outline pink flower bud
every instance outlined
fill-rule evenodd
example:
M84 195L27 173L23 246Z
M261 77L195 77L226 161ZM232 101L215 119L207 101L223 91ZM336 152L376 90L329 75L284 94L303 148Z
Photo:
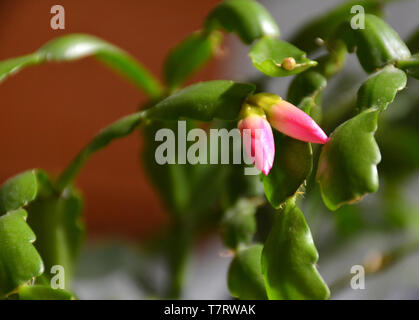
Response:
M296 139L308 142L323 144L327 142L329 138L327 136L324 132L310 116L300 109L276 95L267 93L260 93L249 98L249 102L264 109L270 123L275 129L287 135Z
M268 115L270 122L275 129L287 135L296 139L308 142L323 144L328 141L328 137L324 132L310 116L300 109L286 101L283 100L272 107L270 112Z
M275 146L271 126L265 117L255 114L249 114L238 123L238 128L240 131L243 138L244 146L248 156L253 162L257 169L267 175L272 167L275 153Z

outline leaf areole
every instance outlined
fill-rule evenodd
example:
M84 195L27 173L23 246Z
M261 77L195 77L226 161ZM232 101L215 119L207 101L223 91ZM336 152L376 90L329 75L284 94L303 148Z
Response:
M324 145L320 155L317 175L317 179L320 184L322 196L325 204L331 210L335 210L342 205L359 201L365 194L375 192L378 190L379 183L378 179L377 166L381 159L380 151L374 137L375 132L377 128L378 109L374 108L366 110L349 120L340 125L331 135L329 141Z
M36 170L30 170L17 175L9 179L1 186L0 191L0 215L5 213L9 211L16 210L26 205L30 202L34 200L36 196L38 191L38 187L36 174Z
M267 297L261 265L261 258L263 246L261 245L252 245L254 246L239 250L236 254L230 265L228 272L228 287L232 296L244 300L266 300Z
M392 65L388 65L381 70L369 77L360 88L357 95L357 106L358 110L362 111L368 108L377 108L381 111L386 110L387 106L393 101L397 93L403 89L406 85L407 79L405 72L397 68Z
M273 166L268 175L261 175L266 197L272 206L277 209L284 201L293 196L303 184L307 177L310 173L312 168L312 152L310 144L305 142L294 139L274 131L275 148L276 152Z
M398 60L409 58L411 54L408 48L394 29L392 29L383 19L371 14L365 14L365 28L355 29L352 28L349 20L343 23L337 31L335 36L342 39L351 53L355 51L361 65L364 70L369 73L376 71L376 69Z
M315 265L318 259L318 254L313 242L312 236L303 214L291 199L284 206L276 215L273 226L265 243L262 254L262 272L264 276L267 293L270 300L294 300L313 299L317 300L329 298L330 294L328 287L317 270Z
M279 29L276 23L268 11L264 7L254 0L227 0L222 2L210 12L204 23L204 28L210 32L216 29L222 29L228 32L235 32L245 44L250 44L255 40L265 35L274 36L279 36Z
M250 50L249 55L254 65L258 70L267 75L273 77L280 77L287 76L299 73L309 68L317 65L317 62L307 58L305 52L302 51L288 42L269 37L264 37L259 40L256 43ZM284 63L291 58L296 62L291 68L285 67Z
M161 101L146 111L146 117L150 119L161 120L177 120L181 118L185 118L204 121L209 121L215 118L225 120L232 120L237 119L242 105L246 98L254 92L255 86L251 84L241 83L225 80L214 80L216 81L201 82L187 87L181 90Z
M36 236L26 222L27 214L25 210L21 209L15 211L11 211L0 217L0 298L10 293L20 286L41 275L44 270L44 266L40 256L32 243L35 241Z
M202 32L195 32L184 40L170 52L165 61L163 73L165 81L170 89L173 90L177 88L183 84L185 80L193 74L199 69L214 55L218 48L222 38L221 34L217 32L213 32L209 34L205 34Z

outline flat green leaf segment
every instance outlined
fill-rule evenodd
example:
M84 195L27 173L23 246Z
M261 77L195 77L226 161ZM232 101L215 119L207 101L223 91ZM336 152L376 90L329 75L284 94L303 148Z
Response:
M266 196L270 204L275 208L279 208L282 203L294 195L302 185L312 168L312 152L310 144L302 141L297 140L281 134L275 131L274 133L275 147L275 156L273 166L268 176L261 175Z
M7 267L0 267L0 296L13 290L19 285L27 282L36 276L40 276L44 267L49 271L53 265L60 265L64 267L65 273L65 283L69 286L79 248L81 244L83 232L83 226L80 220L82 208L82 201L80 195L71 188L67 188L63 193L57 193L46 173L38 170L31 170L10 178L0 189L2 208L10 211L1 217L4 224L0 226L0 254L7 254ZM27 205L28 217L25 210L11 211ZM7 282L2 279L7 276L13 279ZM16 276L11 270L17 270ZM32 245L37 234L37 241ZM11 281L15 283L13 289ZM46 274L41 277L48 277Z
M209 34L206 34L202 32L195 32L183 41L170 52L164 64L164 78L166 83L171 90L177 89L179 87L192 75L198 70L207 62L208 62L218 49L222 38L222 35L218 32L213 32Z
M31 170L17 175L9 179L1 186L0 191L0 215L8 212L14 210L18 209L26 205L31 201L35 199L38 189L36 174L36 170Z
M351 8L356 5L361 5L364 9L365 13L379 14L381 10L380 9L383 1L377 0L366 0L362 1L357 0L344 3L331 11L321 16L300 28L292 38L291 42L295 44L298 47L307 52L311 52L321 47L315 41L319 38L326 41L332 34L335 29L344 21L352 17Z
M364 70L369 73L376 71L377 68L380 68L392 62L409 58L411 54L408 48L394 29L393 29L382 19L374 15L365 14L365 29L353 29L349 21L344 22L336 32L335 37L344 41L349 51L354 53L355 49L359 61Z
M392 103L398 91L402 90L406 85L407 80L405 72L396 68L392 65L388 65L369 77L358 91L357 108L361 113L338 127L332 134L329 141L324 147L320 156L317 178L320 183L323 198L327 207L332 210L336 210L342 205L359 201L364 195L378 190L378 180L377 165L381 159L380 152L374 137L377 126L377 118L380 111L386 110L388 104Z
M35 235L26 222L27 213L22 209L11 211L0 217L0 297L3 297L34 278L42 274L44 267L40 256L32 244L35 240Z
M307 58L305 53L296 47L289 43L281 40L269 37L263 37L251 48L249 55L255 67L266 75L273 77L280 77L287 76L299 73L309 68L317 65L317 62ZM291 67L287 66L284 60L288 58L293 58L295 61L295 65Z
M67 167L59 177L55 186L58 191L64 190L72 181L92 154L103 148L116 139L122 138L130 134L139 124L144 117L144 112L139 112L124 117L118 120L101 131L99 133L73 160Z
M34 285L32 286L26 285L19 287L18 295L20 300L74 300L75 298L71 293L65 290L59 289L54 289L47 285Z
M262 245L252 245L254 246L239 250L236 254L230 265L228 273L228 287L231 294L234 297L245 300L266 300L267 297L264 280L262 273L261 263L261 259L263 247Z
M277 212L273 226L265 243L262 254L262 270L264 277L268 298L274 300L295 299L299 300L304 299L328 299L330 294L327 286L315 266L318 259L318 254L313 242L312 236L304 218L303 214L295 204L293 199L286 203L282 209Z
M266 9L256 1L252 0L226 0L213 9L204 22L204 29L211 32L216 29L222 29L228 32L235 32L245 44L250 44L255 40L265 35L272 36L279 36L279 28L275 21Z
M28 223L37 236L37 240L34 245L42 257L47 272L42 276L48 278L55 275L50 272L53 265L61 265L64 269L65 288L70 288L71 284L71 278L73 274L76 261L82 241L84 232L84 227L81 219L81 215L83 204L80 194L71 188L67 188L63 193L59 195L55 193L50 182L46 176L44 176L44 189L41 195L33 202L28 206Z
M325 144L320 155L317 175L317 179L320 184L322 196L327 207L332 210L335 210L344 204L355 202L361 199L365 194L377 191L379 183L378 180L377 165L381 159L379 148L374 138L374 134L377 128L378 109L374 108L366 110L349 120L340 125L332 134L329 141Z
M378 108L381 112L387 109L388 104L392 103L397 93L406 86L407 78L405 72L391 65L389 65L371 76L359 89L357 99L357 108L362 111L368 108Z
M397 67L398 67L404 70L410 76L414 78L419 80L419 53L416 53L409 58L404 60L399 60L397 63Z
M8 76L27 66L36 65L48 62L63 62L75 60L90 56L95 57L109 67L125 77L151 97L158 97L161 93L161 88L158 82L146 69L129 54L109 43L96 37L85 34L70 34L54 39L47 43L37 51L32 54L21 57L11 59L0 62L0 82Z
M225 120L236 120L242 105L246 98L254 92L255 86L251 84L241 83L225 80L214 80L216 81L202 82L189 86L181 90L161 101L151 108L146 110L146 116L148 119L163 120L177 120L180 118L185 118L204 121L209 121L215 118Z

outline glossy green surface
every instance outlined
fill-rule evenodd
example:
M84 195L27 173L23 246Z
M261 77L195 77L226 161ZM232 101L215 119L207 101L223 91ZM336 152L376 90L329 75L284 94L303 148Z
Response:
M255 67L256 68L265 74L272 77L280 77L287 76L299 73L309 68L317 65L317 62L307 58L305 53L296 47L289 43L281 40L269 37L263 37L262 39L258 40L254 46L250 50L249 55ZM283 66L284 59L292 57L295 61L295 67L291 70L286 70Z
M0 217L0 298L12 292L25 283L42 274L44 269L43 263L40 256L32 243L35 241L35 235L26 222L27 214L25 210L21 209L15 211L11 211Z
M390 27L385 21L378 17L370 14L365 14L365 29L353 29L348 21L343 24L337 31L337 37L343 40L347 46L348 50L352 52L356 51L357 56L360 63L364 70L369 73L373 72L387 64L403 59L408 59L411 55L409 49L401 39L397 32Z
M80 194L72 187L74 179L91 155L105 147L115 139L125 137L139 127L143 130L145 143L144 158L147 173L159 192L170 215L170 229L152 249L154 255L160 248L167 263L168 281L162 297L180 298L190 249L203 230L220 227L224 244L234 256L228 272L228 287L234 297L241 299L327 299L330 291L316 269L318 254L303 214L295 204L297 196L305 191L306 180L311 176L313 155L310 144L298 141L274 131L276 153L273 167L268 176L243 176L244 165L175 163L161 165L156 162L156 132L161 129L172 129L177 143L180 139L177 120L186 120L187 131L203 127L201 121L212 121L203 128L236 128L239 114L244 102L252 103L255 85L223 80L198 83L179 90L217 51L222 36L219 30L236 33L245 44L253 44L249 54L255 67L265 75L279 77L297 74L289 87L287 99L318 121L323 115L320 105L328 79L343 69L348 50L356 52L362 67L371 75L359 89L356 107L359 113L336 128L327 144L316 149L321 151L317 175L323 199L329 209L335 210L343 205L359 201L365 194L378 190L377 166L381 158L374 136L379 115L406 85L406 74L419 79L418 54L411 56L410 51L394 30L378 17L366 15L366 29L353 29L350 25L352 5L361 4L367 13L380 13L382 3L393 0L350 1L300 29L292 44L278 39L279 29L269 12L254 0L226 0L219 3L205 20L203 30L190 35L170 52L163 66L164 88L145 68L126 52L96 37L84 34L72 34L53 39L34 53L0 62L0 81L23 68L48 62L66 62L92 56L127 78L150 97L145 111L129 115L108 126L89 142L55 181L39 170L27 171L8 180L0 189L0 298L63 300L75 298L69 291L51 289L48 285L53 264L65 267L65 286L69 289L84 231L81 216L83 204ZM378 140L384 147L386 162L382 171L387 187L398 189L391 184L418 168L417 132L403 122L415 123L415 113L409 109L417 97L413 95L404 99L384 121ZM361 207L346 206L338 211L336 220L338 233L352 234L365 227ZM383 216L405 227L415 219L402 217L410 207L396 193L385 194ZM334 110L325 109L324 118L328 131L352 115L353 102L341 108L339 99L344 93L327 92ZM263 215L273 209L262 208L256 218L257 208L264 204L263 191L272 206L278 210L273 220ZM302 50L311 53L322 45L329 51L312 62ZM410 48L417 52L417 33L407 42ZM253 244L254 239L266 239L265 245ZM261 93L267 83L258 79ZM176 163L182 157L175 148ZM196 141L186 141L187 148ZM313 189L309 179L307 191Z
M379 184L378 180L377 165L381 159L380 151L374 137L374 134L377 128L377 119L379 110L372 108L364 111L353 118L343 123L331 134L330 139L323 147L319 160L317 179L320 184L323 199L327 207L332 210L335 210L344 204L353 203L359 201L365 194L377 191Z
M254 85L245 83L241 83L225 80L216 80L214 81L202 82L187 87L181 90L161 101L151 108L146 110L146 117L150 119L163 120L177 120L181 118L186 118L204 121L209 121L215 118L226 120L233 120L237 118L243 103L248 96L252 94L255 89Z
M18 209L26 205L31 201L35 199L38 191L38 187L36 174L36 170L31 170L17 175L9 179L1 186L0 191L0 215L8 212L14 210Z
M360 88L358 91L357 102L357 108L362 111L368 108L377 108L381 111L386 110L387 106L392 102L396 96L396 94L406 86L407 78L405 72L396 68L392 65L389 65L369 77Z
M96 37L85 34L71 34L56 38L48 42L37 51L32 54L7 60L0 62L0 82L8 76L15 73L21 69L28 66L35 65L47 62L63 62L75 60L90 56L95 57L111 68L125 77L151 97L158 97L161 93L161 87L157 80L139 63L130 55L117 47Z
M330 294L327 286L316 268L316 263L318 259L318 254L313 242L312 236L304 218L303 214L295 204L294 200L290 200L277 212L273 226L265 243L262 254L262 270L264 277L268 297L273 300L304 299L328 299Z
M41 56L35 53L31 54L6 60L1 61L0 64L0 82L2 82L5 78L18 72L23 68L38 64L42 62Z
M266 300L267 298L265 286L261 268L261 257L263 246L261 245L252 245L254 246L239 250L236 254L230 265L228 272L228 287L231 294L234 297L245 300Z
M204 23L205 29L211 31L215 29L222 29L228 32L235 32L241 39L244 43L249 44L265 35L272 36L279 36L279 28L270 14L264 7L254 0L226 0L222 2L209 14Z

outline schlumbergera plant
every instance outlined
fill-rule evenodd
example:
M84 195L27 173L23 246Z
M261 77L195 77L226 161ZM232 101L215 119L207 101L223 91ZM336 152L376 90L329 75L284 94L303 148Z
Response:
M118 120L105 128L82 149L58 177L52 177L43 170L35 169L17 175L4 182L0 190L0 297L26 299L72 299L71 280L84 231L82 220L82 197L73 184L77 175L91 155L114 141L139 129L146 143L143 160L146 171L160 194L170 214L170 225L167 233L164 252L170 277L166 292L161 297L180 298L189 251L200 232L210 226L219 226L224 244L234 255L228 271L228 287L232 296L241 299L328 299L331 292L316 268L318 256L309 227L299 206L302 195L319 185L324 203L331 210L360 201L366 194L376 192L379 187L377 165L381 159L379 147L374 137L380 117L406 84L408 75L419 80L419 54L413 54L393 29L380 17L383 3L377 0L357 1L344 4L300 29L291 43L281 39L278 25L264 7L252 0L225 0L209 13L200 30L190 35L170 52L164 64L163 85L128 53L94 36L83 34L70 34L51 40L34 53L0 62L0 81L24 68L51 62L67 62L91 56L129 80L149 97L149 101L137 112ZM244 147L260 173L256 176L243 174L244 164L156 164L155 153L161 142L155 140L157 130L164 128L177 129L178 120L184 120L188 131L203 127L203 122L209 122L204 128L239 128L243 135ZM186 80L216 54L222 42L223 31L236 34L243 43L250 46L249 56L253 64L264 76L258 85L224 80L202 82L182 88ZM343 68L347 54L355 52L361 66L369 76L359 87L356 102L345 116L330 117L325 132L331 132L329 138L322 129L322 96L330 79ZM263 82L270 77L294 76L285 98L264 91ZM276 211L267 236L253 237L257 231L256 211L268 204ZM54 266L62 266L65 271L66 289L53 289L50 285ZM353 28L351 8L359 3L365 9L364 27ZM324 54L313 60L306 55L313 55L320 48ZM383 144L394 143L394 137L382 137ZM412 37L411 48L418 49L417 37Z

